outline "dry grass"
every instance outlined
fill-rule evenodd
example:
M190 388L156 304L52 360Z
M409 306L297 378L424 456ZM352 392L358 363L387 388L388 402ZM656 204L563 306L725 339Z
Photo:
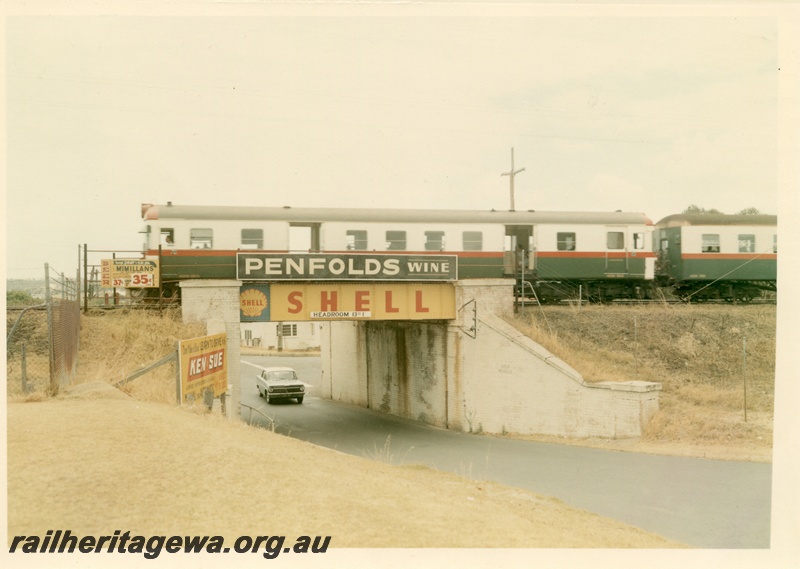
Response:
M23 314L11 311L7 312L7 334L20 317L13 336L7 347L6 380L6 393L9 398L20 398L24 399L30 397L34 399L45 397L44 393L48 391L50 379L49 343L46 311L27 311ZM25 373L27 384L32 393L25 392L22 387L22 357L21 352L24 344L26 355Z
M723 455L726 444L731 450L731 455L740 458L742 446L768 458L772 444L776 335L776 306L666 305L654 306L564 306L535 308L513 320L515 326L582 373L587 381L651 381L661 383L660 409L647 427L642 440L646 442L717 448L712 451L715 456ZM744 420L744 378L747 382L747 421Z
M196 323L187 325L182 322L179 310L173 309L160 313L155 311L133 310L114 311L109 313L99 312L82 317L81 326L79 368L76 384L99 381L115 384L139 369L160 359L175 349L176 341L205 335L205 325ZM139 400L169 403L176 403L174 364L166 364L122 386L121 390Z
M174 350L176 341L206 334L203 324L183 325L178 308L162 312L138 310L96 311L82 316L79 343L79 364L75 384L100 381L109 384L115 384L137 370L158 360ZM39 401L48 397L49 375L49 361L47 353L47 335L46 314L35 314L27 318L26 326L20 327L15 335L26 338L30 346L27 353L27 368L28 384L33 392L24 393L21 384L21 368L18 355L9 353L7 359L7 396L9 401ZM123 391L140 400L171 403L175 403L175 368L168 363L121 387Z
M143 535L221 535L231 542L239 535L331 535L331 548L362 547L668 548L681 546L630 526L564 505L559 501L486 481L475 481L417 466L397 466L332 451L214 415L194 415L169 405L134 401L127 397L104 398L114 389L87 390L84 396L32 404L10 403L8 411L8 535L43 535L51 528L69 528L78 535L109 535L119 528Z

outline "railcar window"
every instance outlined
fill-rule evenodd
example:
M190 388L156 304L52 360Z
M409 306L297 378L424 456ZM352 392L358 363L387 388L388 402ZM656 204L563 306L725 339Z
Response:
M755 234L739 234L738 239L738 245L740 253L751 253L755 252Z
M573 232L557 232L557 250L562 251L576 251L576 234Z
M367 250L368 248L367 231L363 230L348 230L346 233L346 250Z
M776 254L777 254L777 247L778 249L777 242L777 236L776 233L773 237L773 253Z
M386 231L386 250L406 250L406 231Z
M194 228L190 230L190 248L195 249L208 249L212 248L213 242L213 230L209 228Z
M607 248L610 250L619 250L624 249L624 232L610 231L607 234Z
M644 249L644 233L639 232L635 232L633 235L633 245L635 250L640 250Z
M702 246L701 251L704 253L720 253L720 241L719 234L702 234Z
M463 243L463 251L482 251L482 232L478 231L464 231L462 235Z
M263 229L241 229L241 249L263 249Z
M160 244L163 246L167 246L169 247L174 246L174 228L162 228L160 231Z
M430 251L443 251L445 247L445 235L443 231L426 231L425 234L426 241L425 242L425 250Z

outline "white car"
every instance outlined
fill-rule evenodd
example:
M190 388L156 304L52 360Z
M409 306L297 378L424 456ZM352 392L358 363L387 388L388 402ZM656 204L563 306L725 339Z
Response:
M278 399L296 399L298 403L302 404L305 393L305 384L300 381L294 369L286 367L271 367L263 369L260 374L256 376L256 383L260 396L265 398L268 404Z

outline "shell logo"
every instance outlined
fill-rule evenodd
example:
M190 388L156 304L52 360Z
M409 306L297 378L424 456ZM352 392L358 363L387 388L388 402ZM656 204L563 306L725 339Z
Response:
M252 317L257 317L261 315L264 310L268 307L268 300L266 295L262 292L256 289L248 289L240 294L240 309L245 316Z

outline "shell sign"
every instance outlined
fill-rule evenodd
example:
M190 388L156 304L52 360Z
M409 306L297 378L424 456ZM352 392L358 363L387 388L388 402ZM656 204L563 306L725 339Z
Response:
M277 321L352 320L451 320L456 317L455 300L455 289L451 283L350 283L308 284L271 284L271 317Z
M240 309L240 320L243 322L249 322L270 321L270 303L269 286L249 286L241 286L239 299Z

